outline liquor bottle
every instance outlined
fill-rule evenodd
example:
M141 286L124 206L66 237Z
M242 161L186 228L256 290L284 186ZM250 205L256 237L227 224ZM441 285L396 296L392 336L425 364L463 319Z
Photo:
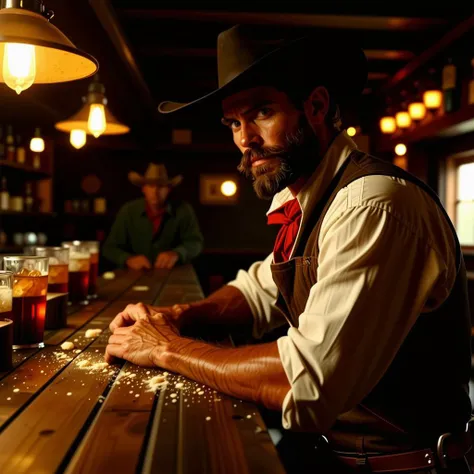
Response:
M469 105L474 104L474 59L471 60L472 72L472 76L470 82L469 80L468 95L468 103Z
M16 151L16 160L19 164L23 164L24 165L26 161L26 150L23 143L22 137L18 134L16 137L16 142L17 146Z
M13 129L11 125L7 125L7 133L5 143L6 141L6 153L7 161L14 162L16 157L16 150L14 137L13 133Z
M1 181L0 196L0 210L4 210L5 211L9 209L9 204L10 198L9 193L7 187L7 181L5 176L3 176Z
M27 212L32 212L33 210L34 204L34 200L32 191L32 187L30 182L26 182L25 197L25 201L24 199L26 213Z
M456 85L457 85L457 71L456 66L452 63L452 59L450 57L447 64L443 67L442 74L442 86L443 92L444 112L449 113L455 111L458 107L458 99L457 97L458 93Z
M6 159L5 149L4 136L4 129L2 125L0 125L0 161Z
M32 164L34 169L40 169L41 167L41 160L40 153L36 152L34 152L33 156L33 160Z

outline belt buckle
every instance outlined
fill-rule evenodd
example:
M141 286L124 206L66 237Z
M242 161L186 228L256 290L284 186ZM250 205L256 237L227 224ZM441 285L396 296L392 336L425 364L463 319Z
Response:
M446 433L441 435L438 439L437 446L437 455L439 463L442 468L446 469L448 468L447 461L447 456L444 451L444 444L447 438L448 439L451 435L451 433Z

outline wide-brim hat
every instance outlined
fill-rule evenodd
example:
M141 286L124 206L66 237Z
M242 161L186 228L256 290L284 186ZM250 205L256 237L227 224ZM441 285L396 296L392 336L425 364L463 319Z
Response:
M174 187L181 183L182 179L183 179L182 175L178 175L170 179L167 172L165 165L161 164L149 163L148 167L144 175L140 175L140 174L134 171L129 172L128 177L131 183L137 186L142 186L145 184L155 184L161 186L169 186Z
M161 102L158 107L159 111L164 114L201 105L209 106L220 101L227 96L240 90L266 84L279 83L286 81L298 87L298 82L307 83L314 80L314 86L325 85L340 104L352 99L361 93L367 81L367 60L364 52L349 39L344 39L340 34L320 33L305 37L270 45L254 39L255 27L237 25L219 34L217 42L218 88L211 92L193 101L187 103L170 101Z

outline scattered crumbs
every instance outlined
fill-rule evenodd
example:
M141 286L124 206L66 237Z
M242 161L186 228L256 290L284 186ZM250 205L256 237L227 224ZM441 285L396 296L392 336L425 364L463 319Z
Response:
M108 371L107 367L106 369L105 367L102 371L102 373L107 373Z
M171 394L170 395L171 398L176 398L177 396L177 394L175 393L173 393Z
M9 397L8 396L7 401L10 401L11 399L11 397Z
M78 353L82 352L81 351L81 349L77 349L73 352Z
M178 400L174 399L173 398L172 403L176 403L177 401Z
M137 398L141 395L137 393L135 396Z
M73 342L67 341L65 342L63 342L60 347L64 350L70 350L74 349L75 346Z
M160 388L168 383L163 375L157 375L147 380L146 382L148 386L148 392L154 392L159 388Z
M146 371L146 375L149 375L151 372L150 371Z
M209 417L208 415L206 418L206 421L210 421L211 419L210 415Z
M14 393L18 393L20 391L19 388L15 388L13 391Z
M71 396L72 394L72 392L68 392L67 395L67 396Z
M101 334L102 330L103 329L88 329L87 331L86 329L85 337L88 338L95 338L99 336Z
M131 394L133 394L133 390L132 390L128 392Z
M252 415L248 414L246 417L247 419L251 419Z
M43 374L44 372L44 370L41 370L40 373Z
M131 375L130 373L130 378L133 378L137 376L137 374L136 373L132 373Z
M90 360L85 359L77 362L77 366L80 368L84 368L90 366Z
M187 403L188 399L185 399L184 402Z
M94 351L97 353L100 351L97 349Z
M163 376L166 377L170 374L169 373L165 371L164 373L163 371Z
M176 382L175 387L176 389L180 389L183 388L184 384L181 382L177 383Z
M74 342L78 342L78 341L77 337L75 340L74 338Z
M198 395L203 395L204 394L204 390L203 392L202 390L198 392Z
M105 401L105 397L101 395L101 396L98 397L98 401L99 403L103 403Z

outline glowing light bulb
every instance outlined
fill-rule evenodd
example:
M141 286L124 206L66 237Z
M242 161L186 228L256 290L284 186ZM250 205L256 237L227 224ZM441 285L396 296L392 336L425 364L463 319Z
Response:
M36 54L34 45L15 43L6 43L4 48L3 69L3 79L7 86L14 90L19 94L30 87L34 82L36 75Z
M77 129L72 129L70 133L70 143L77 149L79 149L83 147L86 143L86 134L85 130Z
M356 135L357 131L355 127L349 127L348 126L347 131L348 136L352 137Z
M35 137L31 139L30 144L30 150L34 152L40 153L44 151L45 147L45 145L44 140L40 137Z
M220 189L221 189L222 194L229 197L235 195L235 194L237 190L237 186L235 182L230 180L223 182Z
M412 125L412 120L408 112L402 111L397 113L395 117L397 126L400 128L408 128Z
M88 128L91 133L97 138L105 131L107 126L106 121L104 105L102 104L90 104L90 110L88 120Z
M442 95L441 91L437 90L427 90L423 95L423 100L424 104L428 110L429 109L434 110L440 108L442 104Z
M396 128L396 122L394 117L390 116L386 116L381 118L380 123L380 130L385 134L390 134L395 132Z
M422 102L414 102L410 104L409 105L408 109L410 117L414 120L423 120L426 114L426 108L424 103Z
M406 154L407 150L406 144L400 143L395 146L395 153L399 156L403 156Z

